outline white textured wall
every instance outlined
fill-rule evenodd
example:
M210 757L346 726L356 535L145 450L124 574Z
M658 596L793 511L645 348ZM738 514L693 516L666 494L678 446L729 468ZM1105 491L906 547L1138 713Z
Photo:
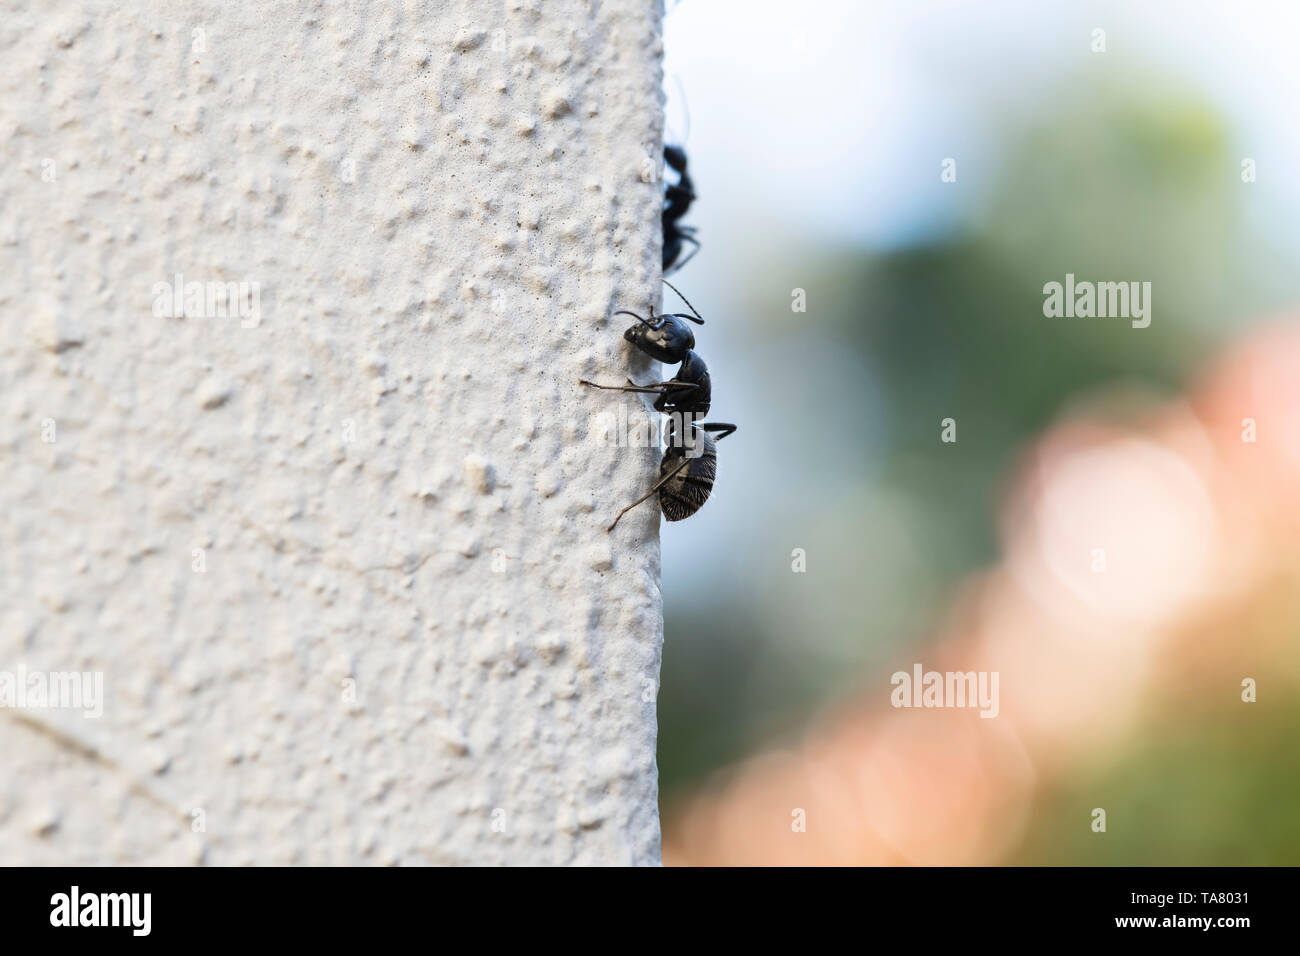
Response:
M0 671L102 671L103 717L38 707L0 709L0 863L657 863L659 856L654 713L661 638L657 508L645 504L607 537L604 526L653 479L658 452L593 444L589 416L617 399L579 390L576 379L652 374L608 316L659 299L660 7L652 0L497 0L275 3L12 0L0 4L0 322ZM155 285L183 280L260 283L260 319L154 315Z

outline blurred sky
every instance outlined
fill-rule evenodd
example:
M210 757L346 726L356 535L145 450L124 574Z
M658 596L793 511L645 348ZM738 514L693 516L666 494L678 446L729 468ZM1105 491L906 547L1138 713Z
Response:
M1260 182L1271 185L1267 203L1284 202L1293 213L1300 208L1300 125L1294 121L1300 96L1300 4L1290 0L1178 0L1108 3L1001 0L996 4L942 0L683 0L670 2L665 27L665 70L670 134L689 133L688 146L706 204L694 215L714 232L765 242L834 237L888 246L952 227L963 194L932 189L939 160L952 155L973 175L989 160L988 112L1034 100L1045 83L1079 69L1181 77L1234 119L1243 149L1261 164ZM754 236L744 215L760 192L765 210L779 215L780 236ZM1090 52L1092 29L1106 29L1107 53ZM736 222L730 231L716 227L729 218ZM682 102L683 90L690 120L689 132Z
M1107 3L808 0L669 0L665 29L665 76L669 140L685 138L699 199L687 221L699 227L703 251L673 279L710 321L696 338L715 380L712 419L738 422L741 430L720 447L718 491L699 517L663 527L665 602L706 606L717 591L744 589L757 560L788 570L790 542L764 533L776 518L796 519L806 498L818 497L820 521L837 496L853 497L871 478L872 447L889 427L874 396L878 377L870 356L849 352L816 334L769 349L754 305L788 315L790 289L808 286L810 328L817 325L819 294L806 265L836 246L878 251L935 241L960 230L989 196L988 182L1004 163L989 118L1044 110L1043 90L1080 76L1151 77L1153 86L1176 80L1203 97L1230 122L1232 179L1242 156L1256 159L1259 179L1246 193L1243 212L1254 231L1293 246L1300 201L1300 125L1295 121L1300 95L1300 2L1171 2ZM772 426L765 410L785 403L793 390L824 412L813 443ZM912 558L905 527L893 539L877 543L902 579ZM959 189L941 185L938 168L946 156L958 160ZM1093 28L1105 29L1107 53L1090 52ZM896 582L876 581L883 592Z

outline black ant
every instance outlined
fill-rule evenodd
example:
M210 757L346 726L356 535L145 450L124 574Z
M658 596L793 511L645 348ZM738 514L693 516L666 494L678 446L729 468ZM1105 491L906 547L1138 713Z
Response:
M679 290L665 279L665 283L687 304L693 314L663 314L647 319L623 309L615 313L635 317L639 324L628 328L623 337L656 360L667 363L681 363L676 375L668 381L640 386L629 378L627 386L605 386L580 379L580 384L600 389L657 394L654 409L669 414L667 448L661 461L660 478L648 493L622 510L606 531L611 532L625 513L657 493L663 514L668 521L682 520L697 512L710 496L716 473L716 443L736 430L736 424L696 422L708 413L711 400L711 385L707 364L693 349L695 344L693 332L683 319L703 326L704 320ZM685 433L678 435L678 421L685 425Z
M665 165L678 173L677 181L665 186L665 200L662 218L663 242L663 268L665 275L671 274L684 266L699 251L700 243L694 237L695 227L681 225L680 222L696 198L693 182L687 171L687 156L683 147L665 145L664 150ZM677 263L687 242L694 247L682 262Z

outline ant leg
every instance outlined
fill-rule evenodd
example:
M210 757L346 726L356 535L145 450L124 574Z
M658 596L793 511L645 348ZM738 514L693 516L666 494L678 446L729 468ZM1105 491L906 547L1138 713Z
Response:
M691 310L695 317L692 321L696 321L699 324L703 325L704 321L695 308L675 286L668 282L666 278L661 277L661 281L676 293ZM699 247L699 243L688 235L683 235L683 238L688 240L694 243L696 248L684 261L670 271L674 272L678 269L695 254ZM682 314L681 317L690 319L690 317Z
M726 423L697 423L695 427L701 428L710 432L717 432L716 440L719 441L736 431L738 427L734 424Z
M668 272L669 275L674 274L686 265L695 254L699 251L701 244L691 235L682 232L682 227L679 227L680 238L685 241L692 243L695 248L680 262L674 265Z
M604 390L615 390L629 392L659 394L676 389L697 388L696 383L662 383L658 386L640 386L633 382L628 386L612 386L602 385L585 380L579 380L579 384Z
M644 386L640 385L629 378L627 380L630 385L638 388L667 391L678 389L693 389L699 387L698 383L684 382L672 380L649 384Z
M685 457L681 464L668 474L660 478L648 493L622 510L607 529L607 533L611 532L624 514L657 493L660 488L680 471L689 464L691 459Z

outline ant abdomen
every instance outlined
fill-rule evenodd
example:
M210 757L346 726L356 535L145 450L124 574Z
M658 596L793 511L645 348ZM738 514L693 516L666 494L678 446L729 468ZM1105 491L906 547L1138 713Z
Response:
M706 502L711 493L716 475L716 442L709 433L691 426L698 444L696 448L670 447L661 461L660 478L668 476L658 495L662 513L667 521L679 521L691 516ZM682 462L684 457L689 462L683 467Z

